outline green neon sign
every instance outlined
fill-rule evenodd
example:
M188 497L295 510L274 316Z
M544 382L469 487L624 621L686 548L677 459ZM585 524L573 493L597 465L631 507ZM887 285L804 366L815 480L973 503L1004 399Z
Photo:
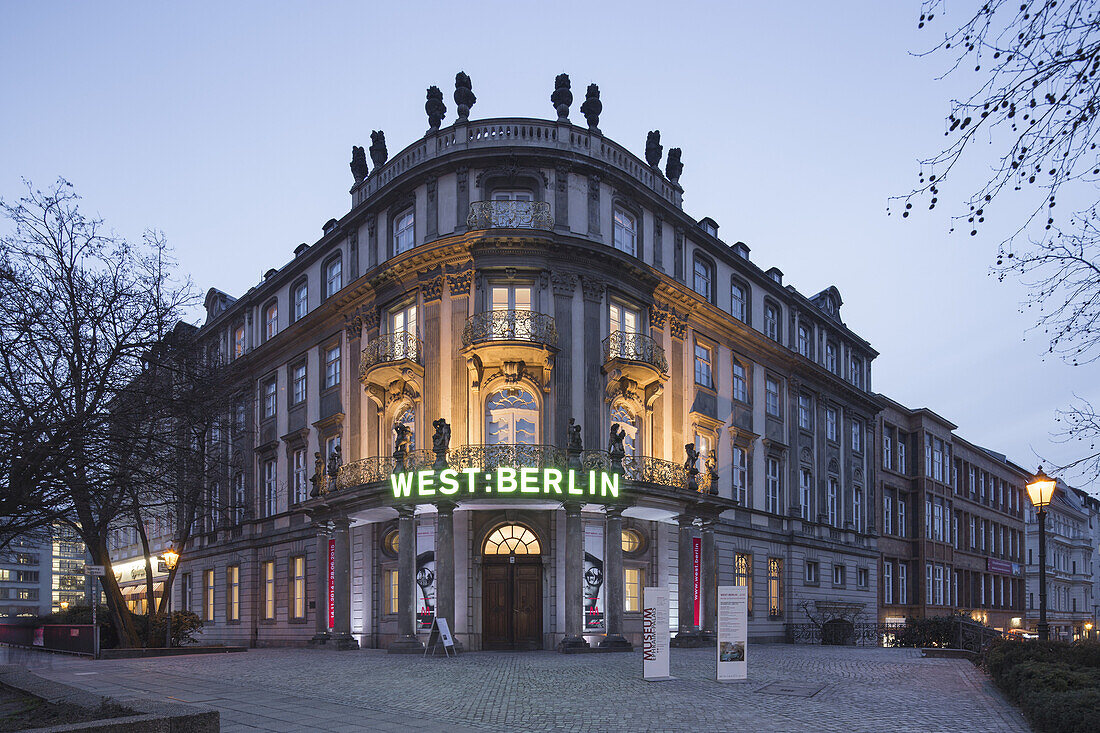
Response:
M620 474L594 470L584 472L573 469L501 467L492 472L476 468L435 470L431 469L390 474L390 483L394 499L420 499L435 500L442 496L455 498L496 496L515 498L555 497L595 502L619 499Z

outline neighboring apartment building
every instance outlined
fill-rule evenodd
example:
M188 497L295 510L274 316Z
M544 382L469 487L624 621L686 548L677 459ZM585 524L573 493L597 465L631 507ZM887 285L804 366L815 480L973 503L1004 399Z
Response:
M150 512L145 531L150 546L148 565L136 527L123 525L113 528L108 535L108 548L110 552L113 571L129 610L138 614L145 614L148 609L148 588L146 580L148 567L152 567L153 579L154 607L163 594L167 573L161 569L161 555L166 548L173 544L174 524L170 513L162 517Z
M809 298L751 259L747 245L722 241L714 219L696 220L683 210L678 149L660 172L661 147L651 140L643 160L590 126L522 118L469 121L466 80L459 79L460 118L389 157L380 138L371 147L372 171L361 148L353 150L351 210L323 225L323 236L238 298L210 289L202 337L231 364L240 392L217 444L233 468L211 486L206 515L182 554L176 602L205 618L204 641L268 646L319 642L414 650L436 612L449 619L454 636L468 648L547 648L640 640L642 587L669 587L673 622L684 642L713 633L717 583L750 588L750 638L779 640L787 623L805 621L804 603L826 618L834 607L874 614L880 561L875 545L873 424L881 402L870 390L873 349L841 319L841 293L829 286ZM615 473L608 437L613 428L624 454L619 501L591 484ZM463 493L441 488L441 465L463 472ZM685 468L685 444L700 454L697 478ZM561 490L574 469L584 497Z
M1088 533L1091 547L1090 576L1090 582L1089 591L1091 595L1091 602L1087 603L1090 616L1085 622L1086 637L1096 640L1100 635L1100 630L1097 626L1097 622L1100 617L1100 499L1079 489L1074 489L1088 513Z
M941 616L960 611L1001 630L1021 626L1024 613L1022 554L1024 488L1029 474L997 454L973 445L952 434L957 426L926 408L910 409L879 395L887 406L878 418L878 505L879 547L882 557L879 618L884 621L899 621L908 617Z
M61 604L88 605L94 586L84 574L84 565L90 561L85 545L75 531L65 525L56 525L42 537L30 536L16 539L0 552L0 622L44 616L62 609Z
M1046 511L1047 569L1047 619L1051 639L1075 640L1086 634L1085 624L1095 624L1096 616L1093 608L1095 555L1097 550L1090 522L1096 522L1089 510L1089 503L1080 492L1059 480L1051 502ZM1030 504L1027 508L1026 544L1027 552L1027 622L1029 630L1036 630L1039 619L1040 600L1039 585L1039 529L1037 512Z

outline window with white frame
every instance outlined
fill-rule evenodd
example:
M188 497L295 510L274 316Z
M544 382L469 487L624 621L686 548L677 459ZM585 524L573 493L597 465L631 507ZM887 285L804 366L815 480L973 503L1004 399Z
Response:
M307 390L306 367L306 362L302 362L292 367L292 388L291 392L292 396L291 405L297 405L302 403L306 400Z
M732 395L735 400L745 403L749 403L749 394L746 368L738 358L734 358L732 363L733 381L733 386Z
M274 459L265 461L263 465L264 481L265 512L265 516L274 516L277 512L277 463Z
M863 425L861 421L854 418L851 423L851 450L858 452L862 452L863 429Z
M748 466L747 462L748 454L744 447L734 446L733 451L733 498L743 506L747 506L747 488Z
M712 297L713 271L713 267L710 262L696 255L694 259L693 272L693 290L698 294L702 296L705 300L710 301Z
M853 493L852 520L855 531L862 532L862 519L863 497L863 492L860 487L856 487Z
M897 470L903 474L907 472L906 449L906 443L905 436L899 433L897 446L898 460L898 465Z
M300 503L308 499L306 473L306 453L305 449L297 449L292 453L293 473L293 497L295 503Z
M639 332L639 325L641 320L639 311L616 301L611 301L609 305L609 329L610 333L635 334Z
M819 565L817 561L811 561L807 560L805 563L805 582L808 584L817 584L819 581Z
M862 388L863 384L863 360L859 357L853 355L850 359L850 380L852 384L858 388Z
M267 306L264 312L265 336L265 340L273 338L277 334L278 328L278 307L276 301Z
M898 526L897 528L898 536L905 537L907 536L906 502L904 497L899 496L898 501Z
M807 395L800 394L798 397L798 421L800 429L808 430L812 429L812 399Z
M203 620L213 622L215 618L215 582L214 578L215 570L206 568L203 572Z
M766 511L775 514L780 514L781 480L780 463L778 459L773 457L768 457L766 461Z
M769 338L776 341L780 340L780 319L778 307L768 302L765 306L765 335Z
M634 215L619 207L615 207L613 213L613 239L614 247L619 250L631 255L636 255L636 220Z
M846 567L842 565L835 565L833 567L833 585L842 586L846 584Z
M833 373L836 374L838 370L837 349L835 344L831 342L827 342L825 352L825 365L828 370Z
M837 478L833 477L829 477L827 483L827 492L826 496L827 510L827 519L829 524L833 526L839 526L838 501L839 486Z
M893 563L890 561L884 561L882 578L883 596L883 601L884 605L889 605L893 604Z
M811 519L811 508L812 476L811 471L807 468L801 468L799 476L800 504L800 514L802 519L808 521Z
M394 217L392 231L395 255L411 250L415 244L415 221L414 210L410 207Z
M234 475L234 487L233 510L234 523L239 525L243 520L246 500L245 493L245 478L243 473L239 472Z
M898 602L901 604L908 604L908 593L907 564L901 561L898 566Z
M744 285L734 280L731 285L731 315L738 320L746 323L748 319L748 290Z
M518 388L502 389L491 395L486 402L487 425L486 430L486 442L492 444L537 444L538 437L539 409L534 395L526 389Z
M325 270L325 298L331 297L342 288L342 259L338 257L326 263Z
M712 351L709 346L696 342L694 348L695 384L709 388L713 388L712 371Z
M780 417L780 403L779 384L778 380L769 376L765 381L765 403L766 413L774 417Z
M293 293L293 308L294 320L297 321L305 317L308 312L308 283L304 281L295 286Z
M837 428L838 414L836 409L831 407L826 407L826 436L829 441L837 441Z
M933 567L933 563L926 563L926 575L925 600L930 605L934 605L934 590ZM983 591L984 589L984 582L983 584Z
M799 354L807 358L811 358L810 344L811 346L811 337L810 330L807 326L799 324L797 334L797 348Z
M882 464L884 469L893 470L892 438L890 432L891 428L884 428L882 436Z
M889 535L893 534L893 498L888 494L883 494L883 535Z
M339 385L341 381L341 348L339 343L325 350L324 354L325 372L324 388L328 389Z
M277 402L276 398L277 392L277 386L275 378L272 378L263 383L263 415L265 419L275 418L277 410Z

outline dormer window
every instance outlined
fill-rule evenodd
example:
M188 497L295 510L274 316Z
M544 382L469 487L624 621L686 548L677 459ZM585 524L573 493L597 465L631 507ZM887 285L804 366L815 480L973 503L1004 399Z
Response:
M410 207L396 216L393 223L393 231L394 253L396 255L412 249L414 246L415 220L413 208Z
M704 220L701 222L701 226L705 232L712 236L717 237L718 231L717 225L708 220Z

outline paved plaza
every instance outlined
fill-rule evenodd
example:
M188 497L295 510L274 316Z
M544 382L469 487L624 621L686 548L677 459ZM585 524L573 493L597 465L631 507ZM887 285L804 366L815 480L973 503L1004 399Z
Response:
M735 730L853 732L1028 731L1027 724L978 669L966 660L923 659L917 650L760 645L750 647L750 679L743 683L714 682L714 653L703 650L672 649L672 682L647 683L641 679L641 654L562 655L552 652L477 652L452 659L392 656L379 651L257 650L234 654L94 662L89 660L3 649L2 662L27 664L41 676L121 699L146 697L182 701L220 709L223 731L460 731L481 730L514 731L731 731Z

